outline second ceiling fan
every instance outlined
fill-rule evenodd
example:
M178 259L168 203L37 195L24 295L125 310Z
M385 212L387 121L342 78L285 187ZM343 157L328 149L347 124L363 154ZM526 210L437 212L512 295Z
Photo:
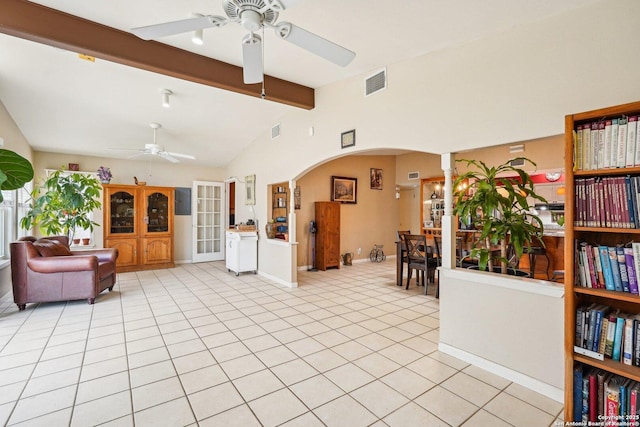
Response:
M340 66L346 66L355 58L355 53L341 46L288 22L277 22L279 13L299 0L222 0L226 17L211 15L202 16L130 29L132 33L145 40L156 39L167 36L210 28L219 28L231 22L240 24L250 32L242 39L243 59L243 75L245 84L255 84L263 81L262 38L255 32L266 27L273 28L277 37L290 42L308 51Z

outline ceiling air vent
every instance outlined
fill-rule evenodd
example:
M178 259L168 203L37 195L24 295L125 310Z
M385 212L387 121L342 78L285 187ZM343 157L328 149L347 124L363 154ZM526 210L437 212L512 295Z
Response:
M386 89L386 68L379 71L365 79L365 97L373 94L379 91Z
M420 175L418 171L414 172L409 172L408 175L408 180L416 180L420 178Z
M280 136L280 125L279 123L275 125L274 125L271 130L271 139L274 139Z

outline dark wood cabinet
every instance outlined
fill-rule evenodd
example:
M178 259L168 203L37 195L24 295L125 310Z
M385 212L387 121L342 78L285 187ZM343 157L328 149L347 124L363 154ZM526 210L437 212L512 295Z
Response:
M117 263L118 271L131 271L158 268L174 267L173 252L174 188L127 185L104 185L104 246L110 248L117 248L119 252Z
M316 267L320 270L325 270L328 268L340 268L340 208L341 206L339 202L315 202L315 218L317 231L316 238Z

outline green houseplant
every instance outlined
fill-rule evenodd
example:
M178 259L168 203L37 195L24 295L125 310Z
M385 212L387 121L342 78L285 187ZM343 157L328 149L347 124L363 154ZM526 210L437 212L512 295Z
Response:
M33 179L34 173L32 165L27 159L12 151L4 149L0 149L0 190L15 190L20 188ZM4 201L2 194L0 191L0 202Z
M518 157L498 166L490 167L481 161L462 159L456 161L467 165L471 170L459 176L455 181L454 188L462 188L463 183L467 184L466 189L455 192L455 206L453 212L466 224L472 223L480 234L472 249L471 256L477 257L480 270L494 271L491 247L500 246L500 256L501 272L506 275L508 268L508 245L512 246L517 260L521 257L526 246L530 246L536 239L542 244L543 224L539 217L530 213L531 206L527 200L528 197L546 204L546 199L534 192L534 183L528 173L512 165L513 160L524 160L536 166L535 162L523 157Z
M87 229L93 232L94 226L100 226L91 219L90 213L101 207L100 197L101 185L96 177L80 173L69 173L60 169L50 174L44 181L41 187L33 189L30 208L20 224L23 229L30 229L34 226L38 226L45 235L65 234L72 241L75 228Z

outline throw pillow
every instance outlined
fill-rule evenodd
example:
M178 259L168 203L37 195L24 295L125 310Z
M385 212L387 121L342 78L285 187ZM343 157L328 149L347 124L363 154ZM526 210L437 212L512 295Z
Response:
M42 257L63 256L68 256L72 254L68 247L67 247L58 241L41 238L34 242L33 241L33 245Z

